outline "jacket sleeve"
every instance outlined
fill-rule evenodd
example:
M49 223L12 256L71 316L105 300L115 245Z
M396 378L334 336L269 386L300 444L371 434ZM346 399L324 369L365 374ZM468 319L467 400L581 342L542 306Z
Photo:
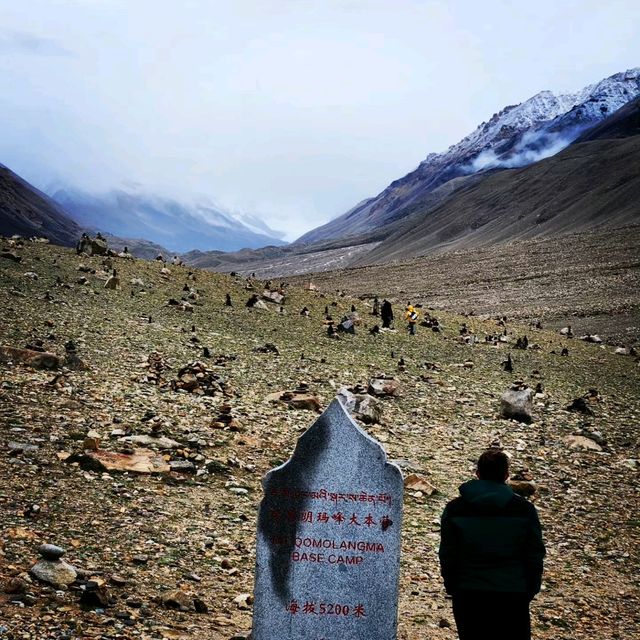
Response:
M446 506L441 518L441 535L439 551L439 556L441 572L444 582L445 589L448 594L452 594L455 587L456 569L456 560L458 556L457 549L457 541L454 526L452 522L450 505Z
M527 591L530 597L532 598L540 591L543 571L543 562L546 552L543 540L541 527L537 511L533 505L530 505L531 509L530 514L530 523L527 541L525 551L525 572L527 584Z

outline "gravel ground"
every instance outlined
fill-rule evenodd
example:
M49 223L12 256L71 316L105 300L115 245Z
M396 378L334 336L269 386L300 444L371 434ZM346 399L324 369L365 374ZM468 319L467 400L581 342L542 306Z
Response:
M262 293L261 283L173 266L163 277L159 263L113 259L121 282L117 290L106 290L102 257L82 258L67 250L34 242L18 248L0 240L0 252L10 250L22 255L22 263L0 258L0 344L21 348L41 340L44 347L62 357L70 339L87 370L43 371L4 361L0 368L0 638L40 640L70 638L205 638L215 640L246 636L251 626L251 604L244 596L252 592L257 507L261 498L261 478L267 470L288 458L299 435L318 414L268 402L266 395L306 383L324 408L340 386L364 383L378 371L396 376L403 395L383 400L383 423L364 427L384 444L390 456L423 475L438 489L432 496L406 491L399 601L399 639L452 640L457 636L437 568L438 516L459 485L472 474L474 459L497 438L512 456L514 472L527 469L539 488L533 499L540 511L548 553L543 590L532 606L535 638L552 640L633 638L640 622L638 588L638 480L639 368L636 358L614 354L614 348L563 338L555 331L534 329L507 316L507 343L485 344L485 336L501 334L506 327L479 315L463 317L441 309L449 300L431 270L408 266L445 330L438 334L422 326L413 338L397 322L397 331L371 336L366 329L376 322L366 301L336 294L334 289L402 297L410 288L397 271L359 271L318 281L326 293L289 288L282 315L274 303L265 311L247 309L244 304L253 292ZM191 462L194 473L166 472L158 475L96 471L75 457L88 445L115 452L132 447L120 437L161 434L178 444L157 452L164 464ZM82 571L79 581L62 590L26 580L19 594L5 593L37 560L37 547L47 541L67 549L65 559ZM588 299L608 309L620 305L638 276L628 241ZM499 418L499 396L516 378L541 388L530 426ZM224 382L212 397L171 391L180 368L197 359ZM325 304L338 320L354 304L363 320L355 335L329 340L322 325ZM94 578L105 592L104 606L81 606L80 599L87 578ZM568 403L596 388L589 416L565 411ZM543 300L530 299L528 309L547 308L556 315L562 296L554 294ZM187 295L184 286L199 290L188 311L167 302ZM176 589L184 594L185 612L166 607ZM566 438L579 433L596 447L572 448ZM463 321L480 342L466 345L458 332ZM480 312L479 295L452 307ZM510 351L515 371L507 374L500 365ZM530 349L517 351L514 340L527 334ZM566 307L570 307L583 281L567 292ZM272 342L280 355L254 349ZM159 366L150 372L147 357L154 351ZM195 612L195 598L207 605L208 613ZM304 305L310 309L310 319L298 314ZM223 306L228 291L235 306ZM567 346L569 358L558 355Z

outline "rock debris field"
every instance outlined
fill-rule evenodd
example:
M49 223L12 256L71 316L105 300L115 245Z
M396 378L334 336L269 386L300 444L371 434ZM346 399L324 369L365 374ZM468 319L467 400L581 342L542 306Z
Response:
M543 590L531 606L535 638L555 640L632 638L640 624L638 472L639 369L636 351L592 343L495 317L460 316L423 307L416 336L406 334L400 303L394 304L395 330L368 331L381 321L372 315L371 302L323 290L285 287L283 301L260 281L138 260L85 256L43 243L0 239L0 639L137 638L147 640L201 638L226 640L247 638L251 627L256 521L263 474L289 457L299 436L340 391L365 430L381 442L406 475L398 634L400 640L456 639L450 604L444 593L437 560L440 512L474 470L474 462L485 447L499 443L511 456L515 488L531 497L539 510L548 551ZM529 419L502 418L507 390L523 400ZM327 336L325 305L337 325L348 314L356 332ZM260 304L245 306L254 293Z

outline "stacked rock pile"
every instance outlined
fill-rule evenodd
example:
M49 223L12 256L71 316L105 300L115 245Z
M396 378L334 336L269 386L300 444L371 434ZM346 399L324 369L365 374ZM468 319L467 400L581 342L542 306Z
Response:
M150 353L146 359L139 363L139 367L146 370L137 380L140 384L152 384L159 385L163 382L162 375L167 367L163 354L156 351Z
M226 429L230 431L239 431L243 428L240 422L239 422L230 404L224 404L219 407L219 415L212 421L211 426L216 429Z
M207 396L226 395L229 393L225 380L216 373L212 371L202 361L194 361L181 368L178 372L178 377L171 381L171 389L176 392L190 393Z

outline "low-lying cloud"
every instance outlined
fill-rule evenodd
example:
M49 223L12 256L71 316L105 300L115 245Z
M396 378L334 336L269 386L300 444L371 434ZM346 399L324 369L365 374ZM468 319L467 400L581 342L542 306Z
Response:
M467 165L468 172L472 173L493 168L517 168L526 166L557 154L568 146L584 131L585 127L575 127L558 133L543 131L533 131L525 132L519 142L509 151L499 155L491 148L483 151Z
M0 55L13 55L17 53L45 56L73 56L72 52L70 51L53 39L41 37L27 32L7 31L0 31Z

